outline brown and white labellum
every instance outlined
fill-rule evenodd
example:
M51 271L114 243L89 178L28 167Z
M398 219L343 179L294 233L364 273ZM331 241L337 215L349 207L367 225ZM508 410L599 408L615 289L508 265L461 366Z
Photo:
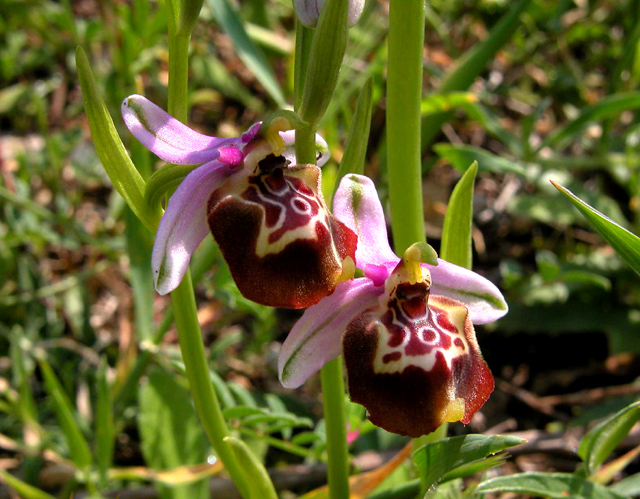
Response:
M332 292L342 277L345 260L347 269L353 265L357 240L355 234L329 212L322 197L320 169L313 165L288 166L284 158L271 155L259 162L255 173L235 179L214 192L209 200L207 213L210 230L219 246L241 293L247 298L262 304L277 307L304 308L314 304Z
M467 308L461 303L443 296L430 296L430 280L410 284L402 261L385 284L385 293L379 297L379 305L368 310L350 322L343 337L343 350L348 376L349 393L352 400L365 406L370 420L376 425L394 433L415 437L432 432L446 421L468 423L475 412L480 409L493 390L494 380L480 352Z

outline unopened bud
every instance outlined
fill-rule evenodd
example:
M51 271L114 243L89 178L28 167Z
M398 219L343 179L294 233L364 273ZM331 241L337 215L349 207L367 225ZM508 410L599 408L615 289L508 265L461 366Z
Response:
M326 0L293 0L294 8L298 17L303 25L310 28L314 28L317 24L320 12ZM349 7L348 22L349 26L355 25L363 12L365 0L349 0Z

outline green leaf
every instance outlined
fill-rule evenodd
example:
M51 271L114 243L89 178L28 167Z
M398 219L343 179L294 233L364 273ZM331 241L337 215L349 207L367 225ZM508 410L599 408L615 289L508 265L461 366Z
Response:
M553 499L622 499L623 496L617 494L602 486L568 473L554 473L530 472L493 478L481 483L475 491L479 493L498 493L513 492L519 494L528 494Z
M249 416L260 415L264 415L268 413L262 408L247 406L235 406L237 407L232 407L223 411L225 419L239 419L244 418Z
M600 234L627 263L631 266L634 271L640 275L640 238L630 232L589 205L584 202L567 189L560 185L552 181L552 183L584 216L595 228Z
M510 10L496 23L485 40L475 45L473 49L468 50L456 63L455 67L445 76L438 90L441 94L458 91L466 91L484 69L497 52L511 37L520 24L519 20L522 13L530 4L532 0L521 0L512 6ZM439 132L443 124L452 116L452 112L444 112L423 117L421 133L423 150L429 147L433 140ZM467 160L464 168L472 162Z
M640 495L640 473L636 473L610 486L609 489L614 492L622 495L626 497L636 497Z
M169 373L159 368L153 368L148 375L148 383L142 386L139 393L139 407L138 426L141 438L142 453L149 467L159 471L176 468L180 466L198 464L205 462L208 454L208 441L201 427L187 390ZM160 484L155 484L163 498L180 499L207 498L208 486L206 479L192 484L170 488Z
M21 497L25 499L56 499L47 493L30 485L17 478L6 471L0 468L0 482L5 482L10 487L14 489L19 495Z
M99 158L116 190L124 199L148 230L155 233L161 214L160 209L149 207L144 198L145 182L133 164L122 143L104 102L101 97L88 60L82 48L78 47L76 54L76 63L82 91L85 109L89 122L91 133L96 151Z
M448 474L459 468L487 457L524 442L525 440L517 437L476 435L474 434L447 438L430 443L421 448L415 452L413 458L423 481L423 486L427 490L433 485L439 482Z
M240 466L244 469L246 476L250 477L248 483L251 499L279 499L269 476L261 462L257 460L255 456L248 446L241 440L235 437L227 436L224 440L231 448L239 462Z
M335 193L341 179L347 174L352 173L363 174L370 131L372 98L373 94L373 77L370 77L361 91L358 98L348 139L336 178L333 192Z
M107 379L107 365L104 361L99 368L96 383L97 395L97 399L95 415L95 449L96 459L102 487L106 486L107 473L113 462L113 454L115 445L115 434L113 414L113 400L111 388Z
M468 269L472 268L472 226L473 204L473 193L474 183L478 168L478 163L474 161L456 185L451 195L445 216L442 237L440 256L445 260Z
M248 35L239 16L229 1L230 0L206 0L214 14L219 25L229 36L233 42L237 53L239 57L254 74L258 80L279 107L286 107L286 102L284 96L270 65L263 53L257 48Z
M564 127L549 136L542 144L539 149L549 146L561 147L570 138L577 135L588 123L603 119L616 117L623 112L628 110L640 108L640 92L631 92L610 95L601 99L597 104L583 109L579 116L575 119L571 121Z
M587 475L591 475L596 472L611 453L627 435L631 429L640 419L640 402L635 402L599 424L593 428L582 438L578 450L578 454L583 461Z
M474 162L479 164L481 171L487 171L495 173L514 173L527 177L526 167L519 163L511 161L474 146L445 144L438 144L434 146L434 151L441 157L448 161L458 170L463 173L468 169L468 165Z
M60 382L50 366L44 359L39 359L39 364L44 380L45 387L48 394L51 399L58 422L65 436L71 454L71 458L76 466L81 469L89 467L92 463L92 457L90 448L82 433L74 412L74 409Z

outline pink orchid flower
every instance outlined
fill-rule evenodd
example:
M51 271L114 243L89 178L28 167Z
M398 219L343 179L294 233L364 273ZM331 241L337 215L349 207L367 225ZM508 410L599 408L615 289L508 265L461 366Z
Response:
M334 199L334 215L357 234L356 266L364 271L364 277L340 283L334 293L306 310L283 344L279 359L279 375L284 387L297 388L326 363L340 355L344 355L351 401L365 405L369 418L374 424L394 433L415 437L432 432L445 421L469 422L474 413L480 409L494 389L494 380L480 352L472 323L483 324L497 320L509 309L500 291L490 281L471 271L439 259L437 266L420 263L409 249L402 260L389 247L383 210L372 180L360 175L347 175L341 182Z
M210 230L218 244L240 291L247 298L265 305L290 308L303 308L312 305L331 292L353 265L356 242L356 235L328 211L322 195L320 169L314 165L297 165L294 150L295 130L263 130L258 122L239 137L223 139L203 135L189 128L140 95L133 95L123 100L122 114L127 127L138 140L161 159L170 163L185 165L201 165L188 174L171 197L158 229L152 254L156 290L161 294L168 293L177 287L187 271L191 255ZM328 161L328 149L325 141L318 135L316 139L319 166Z

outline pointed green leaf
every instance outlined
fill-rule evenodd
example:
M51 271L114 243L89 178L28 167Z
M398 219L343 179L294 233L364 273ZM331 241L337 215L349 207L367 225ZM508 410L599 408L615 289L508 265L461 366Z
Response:
M595 228L600 234L627 263L631 266L634 271L640 275L640 238L630 232L589 205L581 200L570 191L562 186L552 181L552 183L582 214Z
M83 435L75 415L73 406L53 370L49 364L43 359L39 359L39 364L44 380L45 387L48 394L51 399L58 422L66 438L67 444L70 450L71 458L77 467L81 469L89 467L92 463L92 457L89 445Z
M573 137L578 135L585 126L591 122L609 118L613 118L625 111L640 108L640 92L630 92L610 95L603 98L594 105L583 109L579 116L557 131L549 136L540 147L540 149L549 146L561 147L568 140Z
M640 419L640 402L635 402L599 424L590 430L582 439L578 450L578 454L583 461L588 475L595 473L611 453L627 435L631 429Z
M279 107L286 107L286 102L284 96L269 63L264 55L255 45L248 35L243 25L242 20L228 0L208 0L208 4L213 12L220 27L225 30L233 42L237 53L239 57L253 73Z
M370 77L361 91L358 98L348 139L336 178L334 192L337 188L340 181L345 175L350 173L363 174L364 170L367 147L369 139L373 90L373 77Z
M141 449L148 466L155 470L173 469L180 466L199 464L206 461L209 446L206 436L201 427L188 391L176 381L175 377L168 372L156 367L148 373L148 382L140 388L138 426L141 438ZM202 480L195 483L173 487L156 484L163 498L182 499L189 499L197 497L205 497L207 492L207 480Z
M539 497L554 499L621 499L625 497L615 493L602 486L569 473L554 473L531 472L493 478L481 483L475 491L479 493L501 493L512 492L518 494L527 494Z
M440 256L445 260L468 269L472 268L472 226L473 204L473 193L474 183L478 168L478 163L474 161L456 185L451 195L445 216L442 237Z
M153 209L146 203L144 198L145 182L136 169L125 149L115 127L112 119L100 94L88 60L82 48L78 47L76 54L77 69L82 91L85 109L89 122L92 137L97 154L110 179L118 193L122 196L147 229L155 233L161 214L158 208Z
M413 458L423 481L423 485L427 490L433 485L441 481L444 476L464 466L482 459L524 442L525 440L517 437L499 436L487 436L474 434L447 438L427 444L415 452Z
M610 486L610 490L614 492L622 495L626 497L635 497L640 496L640 473L636 473Z
M246 443L239 439L228 435L224 440L231 448L247 476L251 477L248 483L251 499L277 499L278 497L270 478L266 470L262 464L256 457Z

